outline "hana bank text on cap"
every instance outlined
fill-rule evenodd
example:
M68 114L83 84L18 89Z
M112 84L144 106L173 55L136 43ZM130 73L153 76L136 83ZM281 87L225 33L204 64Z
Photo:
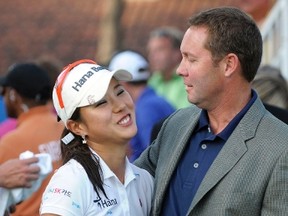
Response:
M70 119L76 109L76 108L94 104L103 98L108 88L110 81L113 77L120 81L128 81L132 79L132 75L128 71L124 70L119 70L109 71L104 67L99 65L95 62L91 60L85 59L74 62L66 67L65 67L58 77L54 87L52 97L54 106L59 118L63 121L66 127L67 120Z

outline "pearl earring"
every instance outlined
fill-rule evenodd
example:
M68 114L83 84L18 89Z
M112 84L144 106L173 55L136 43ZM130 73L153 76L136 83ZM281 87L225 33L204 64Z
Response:
M87 144L87 140L85 139L85 135L82 135L82 140L83 138L82 142L83 144Z

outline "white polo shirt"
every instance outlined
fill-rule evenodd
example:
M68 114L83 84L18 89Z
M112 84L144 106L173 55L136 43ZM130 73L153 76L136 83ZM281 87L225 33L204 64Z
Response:
M103 173L104 181L103 180L104 189L108 198L108 200L101 191L98 192L100 197L98 197L84 169L76 160L72 159L60 168L55 173L51 179L42 197L42 203L40 209L40 214L46 213L50 213L68 216L78 216L82 215L89 216L111 215L124 216L144 216L149 215L151 205L153 189L153 177L145 170L137 167L129 162L129 161L126 157L125 184L123 185L102 159L98 156Z

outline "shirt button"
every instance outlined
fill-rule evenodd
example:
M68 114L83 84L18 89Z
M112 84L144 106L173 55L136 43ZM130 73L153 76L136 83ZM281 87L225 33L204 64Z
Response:
M193 167L196 168L200 167L199 166L199 163L195 162L197 163L194 163Z
M206 149L207 147L207 145L206 144L202 144L201 147L202 149Z

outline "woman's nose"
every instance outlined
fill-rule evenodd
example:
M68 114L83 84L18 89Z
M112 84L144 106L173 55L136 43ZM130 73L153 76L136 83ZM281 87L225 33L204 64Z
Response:
M113 112L115 112L116 113L121 111L125 108L125 104L122 100L116 99L113 104Z

